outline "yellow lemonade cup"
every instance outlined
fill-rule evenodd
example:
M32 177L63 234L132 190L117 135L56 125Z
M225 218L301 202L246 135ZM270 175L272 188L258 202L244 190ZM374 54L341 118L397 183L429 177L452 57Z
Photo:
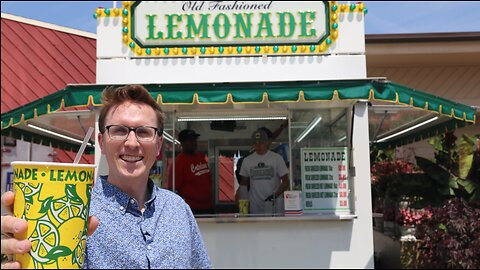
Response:
M15 235L16 238L28 239L33 243L30 252L16 256L16 260L20 262L23 268L35 269L54 268L58 269L69 268L82 268L86 245L87 221L89 215L90 197L94 179L95 165L46 162L12 162L14 177L14 190L15 194L14 209L14 216L28 221L28 231L20 235Z
M249 200L244 199L240 199L239 202L239 211L241 215L247 215L249 212Z

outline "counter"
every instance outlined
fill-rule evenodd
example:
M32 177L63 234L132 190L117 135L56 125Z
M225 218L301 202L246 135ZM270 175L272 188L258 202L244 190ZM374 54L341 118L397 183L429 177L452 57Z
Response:
M248 215L243 215L236 213L230 214L204 215L195 215L197 223L243 223L266 222L273 222L296 221L343 221L356 219L358 215L338 215L314 214L292 215L281 215L271 216L250 214Z

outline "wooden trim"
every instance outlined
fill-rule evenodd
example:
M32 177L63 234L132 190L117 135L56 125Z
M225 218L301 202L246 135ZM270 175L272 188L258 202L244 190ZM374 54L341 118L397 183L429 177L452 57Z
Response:
M365 35L365 41L367 44L372 43L395 43L418 42L447 42L470 41L480 41L480 32L454 32L450 33L429 33L407 34L371 34Z

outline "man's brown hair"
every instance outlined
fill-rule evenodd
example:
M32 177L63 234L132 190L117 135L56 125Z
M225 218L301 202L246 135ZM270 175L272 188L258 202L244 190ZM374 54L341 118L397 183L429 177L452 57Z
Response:
M105 88L102 94L102 102L104 106L100 109L99 124L99 129L102 134L105 132L105 120L106 116L111 109L127 101L130 101L134 103L146 104L153 108L156 114L157 118L157 126L159 135L163 135L163 113L159 105L153 98L149 93L147 89L140 85L125 85L127 86L114 87L112 86Z

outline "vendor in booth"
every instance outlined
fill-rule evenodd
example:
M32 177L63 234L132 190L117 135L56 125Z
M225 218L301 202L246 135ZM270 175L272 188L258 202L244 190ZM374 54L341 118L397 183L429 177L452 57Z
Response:
M173 176L171 170L168 180L168 188L172 190L172 186L175 192L183 198L190 207L194 214L213 214L212 190L211 183L212 183L211 174L208 164L208 160L204 153L197 152L197 138L201 135L190 129L185 129L180 132L178 138L182 147L182 151L175 159L175 186L173 187Z
M246 189L246 185L250 185L249 198L249 212L252 214L265 214L269 213L282 214L284 209L283 192L289 189L289 172L283 159L280 155L269 150L272 140L273 135L271 131L265 128L260 128L252 134L252 138L255 151L244 159L239 173L241 177L240 188ZM265 209L269 205L272 209Z

